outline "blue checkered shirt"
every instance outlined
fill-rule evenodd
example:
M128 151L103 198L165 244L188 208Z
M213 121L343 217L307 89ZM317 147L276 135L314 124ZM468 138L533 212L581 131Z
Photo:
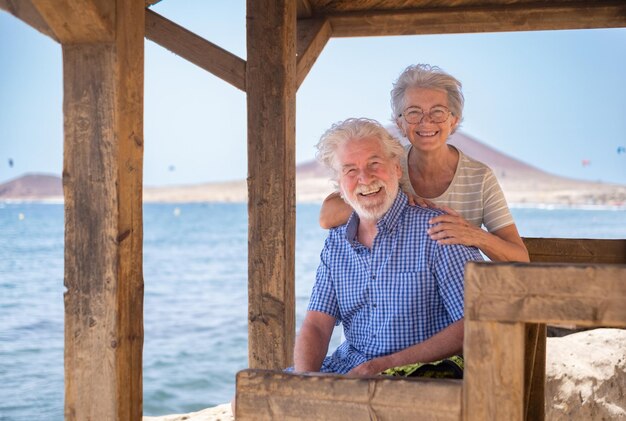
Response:
M463 318L463 277L465 262L473 260L483 260L477 248L458 245L439 245L428 237L429 219L440 214L440 211L409 205L405 194L400 191L391 208L377 223L378 233L370 250L356 240L359 218L354 212L347 224L331 230L321 253L321 259L308 309L325 313L335 318L337 326L342 322L346 339L331 356L326 357L320 372L345 373L368 360L396 352L426 340L452 323Z

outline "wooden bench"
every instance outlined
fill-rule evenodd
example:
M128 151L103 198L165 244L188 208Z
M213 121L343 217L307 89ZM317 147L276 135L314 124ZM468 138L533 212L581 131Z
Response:
M407 379L378 377L359 379L333 375L301 375L265 370L243 370L237 374L236 420L348 420L458 420L481 421L489 419L524 420L540 420L544 418L545 348L545 323L566 323L587 326L603 326L626 327L626 266L614 263L626 263L626 240L583 240L526 238L532 264L499 263L470 263L465 274L466 285L465 346L466 367L464 380Z

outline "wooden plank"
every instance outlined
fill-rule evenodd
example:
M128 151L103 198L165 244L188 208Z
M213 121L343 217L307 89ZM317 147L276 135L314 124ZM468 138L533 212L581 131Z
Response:
M141 419L143 411L143 328L143 198L143 153L144 139L143 130L144 90L144 24L145 12L141 0L117 0L116 71L116 131L118 146L117 198L118 212L118 234L116 238L119 259L117 292L118 324L117 394L116 399L118 419Z
M298 88L304 80L330 38L332 31L329 21L324 19L307 19L305 20L298 20L297 25L297 78L296 83Z
M524 242L528 250L532 262L592 263L626 263L626 240L571 239L549 238L523 238Z
M383 11L371 10L363 12L352 12L325 15L331 22L334 37L377 36L431 34L551 30L626 27L626 2L611 0L591 2L535 2L528 4L507 4L466 7L415 8L396 11Z
M565 323L586 326L603 326L626 327L626 265L551 264L539 263L522 264L508 263L470 263L466 269L466 317L472 320L545 323Z
M244 370L237 374L236 420L282 420L286 419L351 420L418 420L457 421L461 419L462 380L408 379L385 377L363 378L354 378L332 375L300 375L260 370Z
M519 421L524 420L524 341L525 329L523 323L506 323L475 321L465 319L465 341L464 345L465 365L463 385L463 408L464 420L469 421L500 420Z
M292 365L295 334L295 268L295 112L296 78L296 3L289 0L247 0L247 56L248 178L249 251L248 256L249 287L248 292L249 306L248 313L249 367L279 369Z
M65 418L69 420L108 419L141 419L142 411L143 282L142 271L142 199L143 111L143 2L119 0L116 5L118 29L115 43L77 44L63 44L64 96L64 157L63 180L65 204L65 364Z
M0 0L0 10L3 10L11 14L36 30L58 42L55 34L50 28L37 9L35 8L30 0Z
M145 10L145 32L146 38L169 50L203 69L208 71L239 89L245 92L246 86L246 62L237 56L206 40L158 14L150 10Z
M524 365L524 420L543 420L545 417L545 379L546 357L546 324L525 324Z
M105 42L113 42L115 31L115 1L105 0L84 0L80 1L66 0L31 0L34 6L45 21L59 42L66 44Z

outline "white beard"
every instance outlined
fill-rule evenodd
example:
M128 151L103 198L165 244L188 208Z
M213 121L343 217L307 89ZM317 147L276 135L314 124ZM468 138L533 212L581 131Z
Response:
M369 220L379 220L391 207L398 193L399 187L398 182L391 182L387 185L378 179L368 185L359 184L352 193L348 193L341 186L341 192L344 199L355 211L359 216L360 219ZM375 203L367 203L364 198L362 203L359 198L359 194L364 192L375 191L382 188L384 195L380 200Z

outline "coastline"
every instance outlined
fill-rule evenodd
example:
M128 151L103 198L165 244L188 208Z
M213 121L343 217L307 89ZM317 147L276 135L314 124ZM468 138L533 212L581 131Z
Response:
M545 180L529 182L508 179L502 183L502 188L510 208L569 209L596 210L626 210L626 185L570 181L551 181ZM247 184L244 180L219 183L209 183L185 186L145 187L143 191L143 203L177 204L200 203L247 203ZM321 204L326 196L334 191L334 183L327 178L308 177L296 179L296 203L304 203ZM64 204L63 196L58 194L50 195L41 195L23 194L10 197L0 197L0 204L38 203L47 204Z

